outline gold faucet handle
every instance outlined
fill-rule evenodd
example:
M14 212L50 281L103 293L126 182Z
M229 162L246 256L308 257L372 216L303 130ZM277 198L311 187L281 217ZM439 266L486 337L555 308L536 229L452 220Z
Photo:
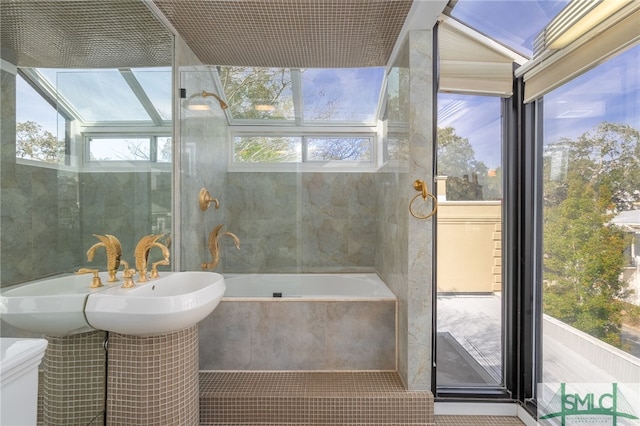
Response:
M209 192L206 188L201 188L199 195L199 206L201 211L204 211L208 209L210 203L214 203L216 211L220 206L219 200L211 196Z
M132 288L136 287L134 282L133 277L136 271L135 269L130 269L126 268L123 272L123 278L124 282L121 288Z
M160 276L157 269L158 265L169 265L170 263L168 259L165 259L152 263L152 266L150 274L150 278L155 279L155 278L159 278Z
M92 273L93 275L92 281L90 287L88 288L98 288L103 286L103 285L99 276L99 270L97 269L85 268L80 268L76 273L76 275L80 275Z

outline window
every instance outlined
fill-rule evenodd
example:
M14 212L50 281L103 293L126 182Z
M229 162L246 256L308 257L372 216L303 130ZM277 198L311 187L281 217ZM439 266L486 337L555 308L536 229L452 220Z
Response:
M22 158L75 166L82 163L95 162L140 161L155 162L171 162L171 149L172 87L171 70L166 68L75 69L20 68L17 83L17 157Z
M640 228L639 206L640 202L640 158L640 79L636 67L640 59L640 45L613 58L544 96L543 128L544 134L542 179L543 185L543 279L541 284L543 293L542 344L543 350L542 383L627 383L640 381L640 334L636 331L640 323L640 308L637 297L640 289L640 274L636 259L631 255L636 249L633 242Z
M91 162L118 161L171 162L171 137L165 137L148 136L144 137L136 136L128 137L119 135L110 137L106 136L91 136L87 138L86 151L86 161Z
M252 122L304 125L343 125L347 123L357 125L374 125L377 120L377 108L384 77L384 68L334 69L296 69L233 67L219 67L219 77L226 102L229 106L230 125L245 125Z
M227 113L232 135L230 139L231 155L230 170L255 170L266 165L270 171L320 168L326 170L374 168L377 155L375 142L379 98L384 76L384 68L340 69L291 69L232 67L219 67L218 72L224 100L229 106ZM285 130L274 131L269 125L282 125Z
M533 52L535 38L549 21L557 15L570 0L559 0L549 1L543 0L521 1L490 1L458 0L452 10L451 15L469 26L524 55L531 57Z
M458 387L501 387L504 383L503 325L502 240L502 154L501 99L496 97L462 95L438 93L438 131L436 157L438 189L437 242L437 291L436 308L437 322L436 384L439 392Z
M308 164L312 163L316 165L331 163L359 163L372 165L373 153L373 135L344 135L338 136L332 135L328 136L316 135L284 135L262 136L238 134L232 137L233 141L232 167L239 164L258 163L276 165L297 164L304 163Z
M61 115L57 113L56 109L28 84L22 76L18 74L16 81L16 158L32 160L55 164L64 164L66 147L65 134L65 127L67 120Z
M234 150L233 159L234 163L263 163L302 162L302 146L301 137L273 136L234 136L233 141Z

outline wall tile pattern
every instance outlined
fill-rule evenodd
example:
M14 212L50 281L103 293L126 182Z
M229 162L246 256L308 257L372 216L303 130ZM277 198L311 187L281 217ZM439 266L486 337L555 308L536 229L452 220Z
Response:
M106 371L106 353L103 344L107 333L100 331L94 331L63 337L55 337L47 336L48 344L42 363L42 409L39 424L50 426L83 426L91 423L102 424L104 408Z
M429 391L407 391L396 372L200 372L200 406L201 424L271 424L354 424L433 425L433 397Z
M227 174L226 203L229 230L237 234L242 242L240 251L235 250L230 240L224 242L224 271L248 273L262 272L361 272L374 270L376 231L376 193L374 189L375 173L259 173L231 172Z
M433 219L421 220L408 217L408 257L407 338L407 385L409 389L431 389L432 357L432 321L433 255ZM409 35L409 91L410 95L409 158L409 180L403 186L403 192L407 197L400 205L408 216L408 199L416 194L411 184L417 179L423 179L432 191L435 183L433 165L434 148L433 109L433 31L412 31Z
M200 370L396 370L396 301L335 301L293 301L285 299L262 301L237 301L223 300L213 312L199 324L200 354Z
M92 234L112 234L121 241L123 252L123 258L133 267L135 262L134 255L135 248L140 238L151 233L171 233L171 170L159 170L149 172L85 173L80 174L80 202L83 207L81 213L81 250L82 256L81 265L106 271L106 257L101 249L97 251L93 262L88 262L84 254L86 250L98 241ZM161 250L154 249L149 252L149 263L162 259Z

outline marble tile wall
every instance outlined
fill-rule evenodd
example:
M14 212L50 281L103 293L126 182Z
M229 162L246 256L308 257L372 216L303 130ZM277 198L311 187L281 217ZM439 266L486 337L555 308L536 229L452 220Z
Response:
M408 203L415 193L411 183L417 179L425 180L429 187L433 188L433 133L432 106L433 102L432 31L412 31L392 68L388 81L389 87L388 116L384 144L388 162L376 175L377 183L378 208L376 270L398 298L398 370L402 379L410 390L427 390L431 388L432 238L433 229L431 220L417 220L409 215Z
M80 203L83 207L80 214L81 236L80 252L82 253L81 265L106 270L106 258L103 251L98 250L93 262L89 263L84 256L85 251L98 241L92 234L112 234L120 240L123 250L123 259L133 266L135 246L141 237L153 233L171 233L171 169L146 172L83 173L79 175L80 187ZM152 250L149 255L151 263L162 258L160 250Z
M242 240L241 251L234 250L230 240L224 242L223 259L224 272L338 272L373 271L375 256L376 228L376 208L375 175L370 173L238 173L227 173L226 200L227 227Z
M239 301L223 300L212 314L199 324L200 370L396 370L395 323L395 301L293 301L281 299L270 301Z
M421 220L408 216L408 253L407 328L408 332L407 345L407 386L413 390L431 390L432 363L433 255L433 219ZM409 34L409 91L410 95L409 162L409 181L404 184L404 193L407 197L401 205L407 210L409 198L416 194L411 185L416 179L424 179L430 189L435 187L435 177L433 168L434 150L434 136L433 103L434 94L433 57L433 33L429 30L413 31Z
M81 253L78 249L79 245L77 195L78 186L76 173L60 171L50 168L36 167L16 163L15 74L2 69L0 90L2 97L1 109L0 208L2 215L0 226L2 241L0 252L0 285L3 287L58 273L71 271L79 262Z

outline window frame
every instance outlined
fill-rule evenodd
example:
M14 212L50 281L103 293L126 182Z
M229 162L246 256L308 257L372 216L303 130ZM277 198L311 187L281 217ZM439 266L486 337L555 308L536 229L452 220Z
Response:
M325 127L321 126L302 128L275 128L271 126L230 126L228 141L228 172L235 172L375 172L379 167L378 163L379 153L379 139L376 128L371 126L345 127ZM301 137L301 162L235 162L234 141L236 137ZM336 160L324 161L307 159L307 146L308 138L323 138L346 139L358 138L369 139L370 159L366 161L362 160Z
M89 131L85 128L78 139L81 146L78 158L82 160L78 170L85 171L103 171L107 170L120 171L125 171L133 169L137 171L147 171L152 168L172 168L172 162L158 161L158 138L171 138L173 143L173 137L171 133L159 131L150 131L150 129L139 129L136 131L130 128L125 132L120 133L113 129L105 132L95 131ZM127 137L141 139L148 138L150 141L150 160L90 160L90 139L126 139Z

